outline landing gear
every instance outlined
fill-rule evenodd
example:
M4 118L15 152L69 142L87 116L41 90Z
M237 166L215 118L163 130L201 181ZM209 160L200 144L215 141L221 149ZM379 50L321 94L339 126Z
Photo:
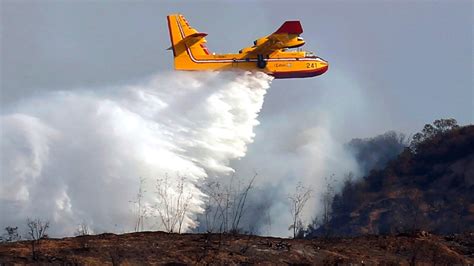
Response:
M264 59L264 56L262 54L258 54L257 57L257 67L261 68L262 69L266 67L267 63Z

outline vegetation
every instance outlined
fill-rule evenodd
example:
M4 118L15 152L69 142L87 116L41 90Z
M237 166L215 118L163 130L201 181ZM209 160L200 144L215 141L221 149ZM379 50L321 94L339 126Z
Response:
M149 211L145 207L143 202L146 191L144 188L145 182L145 178L141 177L139 177L139 188L135 200L130 202L135 205L136 209L135 208L136 222L134 227L134 231L137 232L143 231L144 227L145 218L146 218L148 214L147 211Z
M50 225L49 221L45 220L42 220L38 218L32 219L28 218L27 220L27 224L28 230L27 232L29 239L33 240L37 240L48 237L46 233Z
M367 176L354 182L351 178L346 180L340 192L334 196L332 204L332 217L330 221L313 230L309 235L314 236L326 234L328 229L332 229L337 235L383 234L413 232L423 230L443 234L474 230L474 210L473 175L467 170L473 162L474 138L474 126L459 127L454 119L441 119L436 121L431 125L426 125L420 133L415 134L409 148L405 149L395 160L390 161L384 169L371 171Z
M38 247L40 244L40 240L48 238L48 236L46 233L50 226L50 225L49 221L38 218L32 219L28 218L27 221L27 231L28 237L31 241L31 256L35 262L38 258Z
M76 236L81 236L90 235L92 232L88 225L84 220L81 224L79 224L77 229L75 233Z
M192 195L188 192L185 191L185 178L181 177L174 188L167 175L163 178L158 178L156 184L156 194L160 202L154 207L158 213L162 224L168 233L176 232L181 233L183 223L187 213Z
M231 176L230 181L226 183L216 180L211 180L205 183L200 189L208 196L205 204L204 217L204 231L212 233L242 233L244 232L241 226L242 220L246 213L247 205L247 201L249 194L253 187L257 174L255 174L251 179L246 182L234 175Z
M436 120L431 124L425 124L424 128L419 132L413 135L412 139L410 143L410 148L413 153L416 153L418 146L431 140L438 136L445 134L451 131L451 130L459 128L456 120L452 118L448 119L442 119Z
M298 183L295 190L294 194L289 195L288 198L290 202L289 208L292 219L292 223L289 228L293 233L293 238L301 238L304 234L304 230L303 223L301 215L306 204L311 197L312 192L311 188L305 187L302 183Z
M368 174L373 170L381 170L386 166L388 162L394 159L409 145L409 141L405 134L392 131L390 131L372 138L358 139L360 138L352 139L346 146L347 150L352 153L360 169L361 176L364 176Z
M21 240L21 237L19 233L18 232L18 227L7 226L6 228L5 226L5 233L0 238L0 242L13 242Z

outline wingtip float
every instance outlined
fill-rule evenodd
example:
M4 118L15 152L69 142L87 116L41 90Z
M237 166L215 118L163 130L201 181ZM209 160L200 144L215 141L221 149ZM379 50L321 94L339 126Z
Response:
M291 48L298 48L306 43L300 35L303 31L300 21L287 21L273 33L260 39L255 40L253 46L244 48L237 54L217 54L211 53L207 50L205 37L206 33L199 32L190 26L188 22L182 14L172 14L167 17L171 44L169 50L173 50L174 60L174 66L176 70L225 70L240 69L254 71L261 71L278 78L297 78L312 77L320 75L324 73L328 70L328 62L322 59L311 52L288 50Z

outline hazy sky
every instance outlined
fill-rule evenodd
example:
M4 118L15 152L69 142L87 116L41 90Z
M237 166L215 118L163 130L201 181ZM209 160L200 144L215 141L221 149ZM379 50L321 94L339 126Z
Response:
M330 70L322 77L298 80L275 80L267 97L261 118L263 124L298 114L312 120L311 112L325 95L333 95L343 101L350 101L352 87L357 87L364 98L368 116L362 120L349 108L339 115L340 123L353 123L351 133L344 136L368 136L391 129L397 129L409 133L417 130L425 123L441 117L454 117L462 124L474 122L473 75L473 58L472 1L304 1L300 2L248 1L244 3L197 1L182 2L168 1L9 1L1 0L1 103L3 107L9 103L42 91L115 84L139 79L172 68L171 52L164 50L170 46L166 23L166 15L173 12L183 13L194 27L209 34L207 38L210 50L214 52L234 52L251 43L255 39L273 31L286 19L300 19L303 25L306 44L304 48L313 51L330 62ZM338 105L337 100L326 105Z

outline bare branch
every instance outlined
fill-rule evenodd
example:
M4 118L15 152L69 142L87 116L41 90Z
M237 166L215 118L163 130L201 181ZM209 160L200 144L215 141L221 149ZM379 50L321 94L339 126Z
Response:
M292 216L292 223L289 228L289 230L293 230L293 237L296 238L299 232L303 229L302 226L301 214L307 202L312 196L312 189L308 187L303 186L302 182L298 182L295 193L288 196L288 198L290 201L290 212Z
M156 191L159 201L155 208L159 215L162 224L167 232L176 232L180 233L189 208L189 204L192 198L190 193L185 191L185 177L180 177L176 187L173 187L170 182L168 175L164 175L166 177L157 179Z
M49 221L44 221L38 218L32 220L29 218L27 218L28 235L30 239L34 240L38 240L47 237L46 232L50 225Z

